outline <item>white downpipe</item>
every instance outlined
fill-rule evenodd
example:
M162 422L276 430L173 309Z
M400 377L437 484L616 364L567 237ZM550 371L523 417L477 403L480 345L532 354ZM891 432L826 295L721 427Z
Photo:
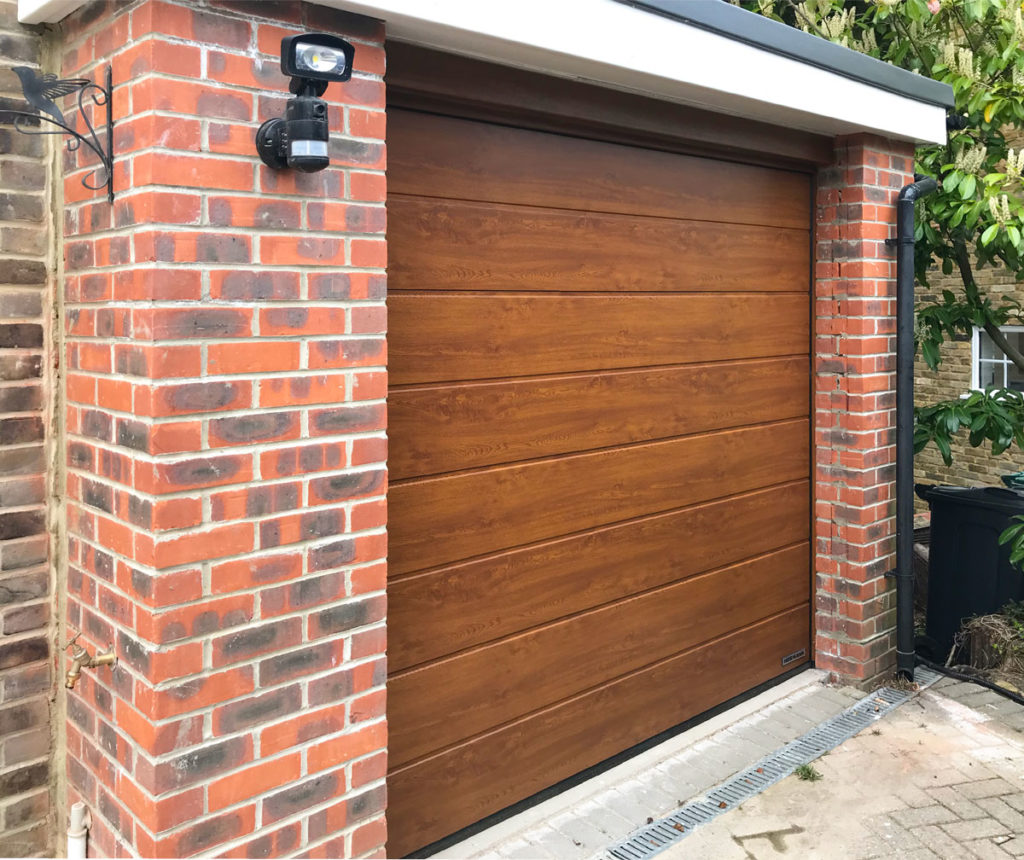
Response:
M71 808L67 836L67 860L85 860L86 856L87 833L91 823L91 815L89 810L82 801L74 803Z

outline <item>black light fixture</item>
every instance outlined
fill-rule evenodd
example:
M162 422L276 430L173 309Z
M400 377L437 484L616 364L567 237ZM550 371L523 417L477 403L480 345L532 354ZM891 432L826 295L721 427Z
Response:
M256 134L257 152L264 163L275 169L289 168L308 173L320 171L329 165L328 142L329 138L328 105L320 98L331 81L345 82L351 77L354 46L337 36L320 33L306 33L283 38L281 46L281 66L283 73L291 78L290 91L296 96L287 102L284 118L269 119L262 124Z

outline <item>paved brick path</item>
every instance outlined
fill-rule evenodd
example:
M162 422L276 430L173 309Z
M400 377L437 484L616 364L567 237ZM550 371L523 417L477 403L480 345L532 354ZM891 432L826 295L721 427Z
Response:
M797 857L836 860L866 860L870 858L1003 858L1024 856L1024 708L979 686L943 680L814 763L823 779L812 783L790 777L702 828L660 856L666 860Z
M780 858L838 860L1024 857L1024 708L976 685L943 679L814 763L824 778L814 783L790 777L697 830L660 855L657 860L775 860ZM770 698L754 700L591 781L443 852L450 858L568 860L608 857L606 850L650 819L661 818L864 696L853 689L823 686L821 673L810 672Z

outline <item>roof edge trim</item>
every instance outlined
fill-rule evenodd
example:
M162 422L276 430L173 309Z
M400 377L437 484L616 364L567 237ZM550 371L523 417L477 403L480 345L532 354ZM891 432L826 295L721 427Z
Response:
M673 19L716 34L918 101L948 109L955 107L953 91L949 85L908 71L732 5L724 0L615 0L622 4Z

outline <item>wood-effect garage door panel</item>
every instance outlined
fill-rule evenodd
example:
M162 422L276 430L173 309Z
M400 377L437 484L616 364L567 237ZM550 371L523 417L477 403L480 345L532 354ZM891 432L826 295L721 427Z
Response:
M477 645L698 574L808 539L810 516L810 488L807 480L792 483L633 521L392 580L388 586L388 667L392 673ZM680 539L681 534L701 539Z
M806 416L809 408L808 356L788 358L623 371L495 382L392 389L389 395L390 476L393 480L498 464Z
M806 354L810 338L808 296L800 294L587 295L404 293L389 297L389 379L393 385L507 377Z
M388 709L394 720L389 736L389 760L394 768L457 742L637 669L805 602L809 575L808 544L801 544L677 583L452 656L427 666L392 675L388 679ZM480 696L479 678L490 676L498 682L489 696ZM750 591L761 595L757 602L749 600Z
M722 161L401 110L388 112L388 193L603 212L806 229L810 226L811 181L807 174Z
M781 673L778 656L809 648L808 607L804 605L758 624L640 670L615 681L391 773L388 780L389 821L402 823L389 830L388 856L400 856L497 811L521 799L702 712Z
M810 644L810 321L811 177L808 173L389 108L389 680L389 857L415 850L784 672Z
M809 421L795 420L765 426L726 431L435 478L418 479L392 485L389 492L389 566L394 574L420 569L762 487L807 477L809 470Z
M807 229L736 225L725 231L719 223L609 214L602 214L391 195L388 200L389 243L400 246L403 254L391 260L388 271L388 292L407 290L618 291L808 291Z

